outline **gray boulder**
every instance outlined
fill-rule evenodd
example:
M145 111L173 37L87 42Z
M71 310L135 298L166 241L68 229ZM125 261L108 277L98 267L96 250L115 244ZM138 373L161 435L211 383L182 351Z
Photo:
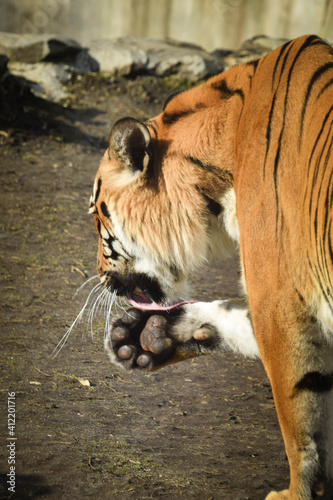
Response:
M78 53L82 48L77 42L60 36L49 34L27 34L21 35L12 33L0 32L0 53L4 54L11 60L28 63L36 63L47 59L58 58L69 54Z
M80 45L72 40L49 34L36 35L32 34L22 35L0 32L0 52L8 63L8 68L12 75L18 78L21 85L30 88L35 95L58 103L67 97L66 84L73 79L75 74L84 74L90 71L98 71L98 64L91 57L86 49L82 49ZM0 76L5 62L0 59Z
M34 95L54 102L60 102L67 97L66 84L72 80L73 74L72 69L66 66L53 63L33 63L35 64L16 62L9 62L8 67L11 74L18 78L23 87L28 87Z
M217 73L223 70L223 64L221 59L209 54L201 48L191 44L179 43L174 41L163 39L152 39L129 37L125 37L112 40L99 40L92 42L88 53L98 62L100 71L118 75L128 75L140 72L144 72L160 76L165 76L176 73L180 76L195 81Z
M99 67L99 71L118 75L119 76L126 76L143 70L147 64L147 56L144 50L141 49L140 44L127 42L123 39L119 39L115 40L96 40L91 42L89 50L89 54L93 59L97 61Z
M128 76L143 73L159 76L178 75L189 80L196 81L218 73L229 67L242 62L246 62L266 54L286 41L282 39L275 39L264 36L258 36L244 42L238 51L217 50L210 54L198 46L164 39L152 39L127 37L110 40L99 40L92 42L90 49L83 49L74 41L51 35L19 35L7 33L0 33L0 61L0 77L7 69L25 86L29 87L35 95L59 103L67 97L66 85L78 74L83 74L89 71L99 71L121 76Z
M237 64L244 63L263 56L267 54L273 50L287 42L288 40L281 38L272 38L264 35L260 35L245 41L238 50L230 52L230 53L222 57L224 64L226 69L231 67ZM218 52L217 50L215 54Z

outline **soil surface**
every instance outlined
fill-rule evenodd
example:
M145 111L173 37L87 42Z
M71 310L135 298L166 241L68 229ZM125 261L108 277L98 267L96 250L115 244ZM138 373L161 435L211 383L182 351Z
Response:
M87 212L94 176L113 122L124 115L145 118L159 112L165 96L183 83L174 78L163 80L141 75L134 80L116 80L89 75L74 83L65 107L35 98L9 81L1 90L0 105L1 244L0 261L1 298L0 305L1 334L0 498L77 499L87 498L125 500L160 498L260 500L273 488L282 489L288 486L288 467L269 383L260 361L247 360L233 355L200 357L150 373L124 371L110 364L103 350L103 314L93 322L93 338L87 314L73 330L67 342L57 357L52 357L52 352L76 317L96 281L92 280L72 299L74 293L87 279L95 275L95 261L97 242L93 221ZM193 278L193 298L206 300L238 296L238 261L233 261L204 269ZM8 490L11 458L15 460L15 495ZM8 427L8 403L11 416L15 407L16 425Z

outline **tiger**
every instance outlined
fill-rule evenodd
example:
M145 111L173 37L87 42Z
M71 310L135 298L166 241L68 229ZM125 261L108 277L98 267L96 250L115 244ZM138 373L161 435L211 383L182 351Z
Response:
M121 118L112 128L108 147L98 167L90 203L98 236L97 272L103 285L112 296L127 298L130 308L122 317L113 319L104 345L111 362L125 368L147 370L203 353L231 351L261 360L269 379L290 468L289 489L269 492L266 500L333 499L333 155L333 51L329 44L315 35L306 35L290 41L261 58L235 66L190 89L175 93L167 99L160 114L144 122L130 117ZM238 300L191 301L187 284L191 275L212 259L226 259L235 254L240 256L242 293Z

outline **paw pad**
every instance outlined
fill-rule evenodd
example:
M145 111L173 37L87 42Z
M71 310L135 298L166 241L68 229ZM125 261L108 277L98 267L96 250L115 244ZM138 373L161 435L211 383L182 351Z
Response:
M115 321L110 333L111 342L107 343L107 349L110 353L113 360L119 362L124 366L130 368L136 367L150 369L157 365L162 363L172 352L174 347L174 341L167 335L168 325L168 321L165 317L155 314L149 317L148 313L134 309L130 309L119 319Z
M217 335L216 330L212 325L203 325L193 333L193 337L195 340L204 342L213 340L216 336Z
M144 350L152 352L154 354L159 355L166 351L170 350L172 346L172 340L166 336L167 322L166 318L160 316L154 315L149 318L145 327L140 336L140 341L141 345Z

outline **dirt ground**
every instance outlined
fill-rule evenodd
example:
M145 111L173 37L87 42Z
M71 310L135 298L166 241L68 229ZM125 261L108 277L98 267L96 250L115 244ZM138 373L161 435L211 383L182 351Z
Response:
M0 278L1 282L0 319L1 329L0 498L76 499L88 498L124 500L162 498L260 500L273 488L288 487L288 468L269 383L260 362L243 359L233 355L200 357L150 373L125 372L111 365L103 351L103 318L95 319L93 340L86 318L74 328L68 341L56 359L50 355L79 312L92 285L88 284L73 300L73 293L94 273L97 242L93 222L87 212L94 176L113 122L124 115L142 118L155 114L170 91L183 83L174 78L162 80L141 76L132 81L97 77L90 75L75 83L66 107L45 102L15 88L11 81L0 92L0 164L1 186ZM237 260L205 269L193 278L193 297L206 300L237 296ZM8 429L8 393L15 393L15 428ZM11 457L15 459L15 495L8 490Z

